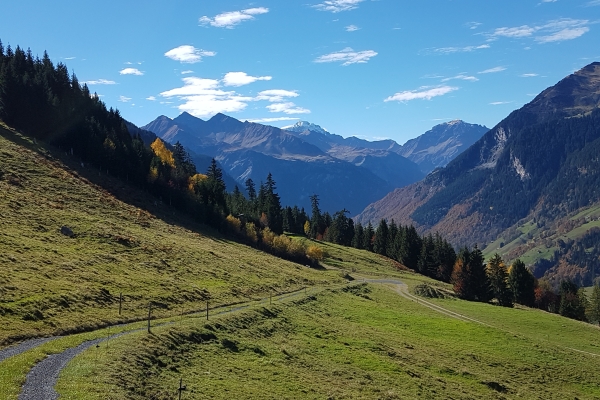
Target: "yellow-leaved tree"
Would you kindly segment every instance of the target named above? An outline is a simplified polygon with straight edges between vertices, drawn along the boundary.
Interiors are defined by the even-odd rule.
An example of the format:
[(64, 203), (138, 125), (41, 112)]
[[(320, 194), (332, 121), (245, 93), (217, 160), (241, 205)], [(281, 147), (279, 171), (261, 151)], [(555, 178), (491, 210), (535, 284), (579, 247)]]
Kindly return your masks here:
[(208, 179), (207, 175), (201, 174), (196, 174), (188, 178), (188, 190), (193, 193), (195, 192), (195, 187), (200, 183)]
[(164, 142), (158, 138), (151, 144), (151, 147), (156, 156), (157, 156), (161, 159), (162, 163), (170, 166), (175, 168), (175, 163), (173, 153), (165, 147)]

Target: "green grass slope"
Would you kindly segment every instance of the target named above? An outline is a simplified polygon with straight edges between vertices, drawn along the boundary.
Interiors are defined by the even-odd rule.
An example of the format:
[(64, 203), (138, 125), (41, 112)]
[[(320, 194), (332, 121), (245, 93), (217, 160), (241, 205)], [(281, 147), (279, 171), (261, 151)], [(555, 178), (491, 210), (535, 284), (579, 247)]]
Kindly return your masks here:
[[(180, 378), (186, 386), (184, 399), (296, 399), (354, 399), (364, 398), (397, 399), (414, 398), (437, 399), (463, 398), (478, 399), (563, 399), (568, 398), (591, 399), (600, 397), (600, 349), (597, 344), (600, 332), (597, 328), (534, 310), (510, 309), (449, 299), (435, 301), (446, 307), (458, 310), (464, 315), (480, 319), (482, 323), (455, 319), (400, 296), (388, 287), (361, 283), (343, 289), (325, 290), (288, 304), (266, 306), (211, 321), (187, 320), (179, 325), (157, 329), (153, 336), (142, 332), (113, 341), (111, 348), (87, 352), (77, 357), (63, 374), (59, 382), (59, 391), (65, 399), (89, 398), (94, 399), (175, 399)], [(594, 355), (577, 351), (578, 347), (595, 351)]]
[[(311, 269), (271, 256), (247, 246), (232, 242), (201, 226), (197, 226), (171, 208), (145, 193), (80, 164), (79, 160), (42, 146), (4, 126), (0, 126), (0, 347), (14, 341), (31, 337), (93, 329), (115, 323), (146, 318), (149, 301), (154, 303), (153, 316), (169, 316), (204, 308), (207, 300), (213, 305), (238, 302), (321, 283), (341, 281), (340, 275)], [(119, 200), (114, 193), (127, 197), (129, 203), (141, 205), (151, 213)], [(61, 234), (61, 226), (68, 226), (74, 233), (74, 238)], [(122, 316), (118, 314), (120, 292), (123, 296)]]

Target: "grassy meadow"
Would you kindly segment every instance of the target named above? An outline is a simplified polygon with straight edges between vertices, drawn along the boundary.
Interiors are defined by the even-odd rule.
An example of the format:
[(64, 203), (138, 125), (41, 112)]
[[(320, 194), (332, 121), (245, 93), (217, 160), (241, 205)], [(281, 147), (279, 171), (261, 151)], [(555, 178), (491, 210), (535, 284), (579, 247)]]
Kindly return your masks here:
[[(224, 399), (237, 398), (260, 399), (338, 399), (473, 398), (589, 399), (600, 398), (600, 357), (571, 350), (568, 346), (588, 348), (593, 341), (598, 342), (599, 330), (542, 312), (483, 305), (450, 299), (436, 301), (465, 315), (482, 319), (491, 326), (451, 318), (402, 297), (385, 285), (359, 283), (342, 289), (324, 290), (286, 304), (266, 305), (210, 321), (187, 319), (179, 324), (158, 329), (151, 335), (141, 332), (122, 337), (112, 343), (112, 350), (89, 351), (77, 357), (64, 372), (59, 382), (61, 398), (78, 400), (82, 394), (91, 399), (175, 399), (180, 378), (186, 387), (182, 399)], [(544, 330), (557, 332), (553, 341), (544, 337)]]
[[(152, 301), (154, 317), (164, 317), (192, 312), (204, 308), (207, 300), (214, 305), (240, 302), (328, 282), (342, 281), (339, 274), (315, 270), (271, 256), (247, 246), (230, 241), (203, 226), (195, 225), (187, 218), (151, 196), (79, 163), (67, 154), (50, 151), (13, 131), (0, 126), (0, 348), (12, 342), (32, 337), (90, 330), (113, 324), (146, 319), (148, 304)], [(73, 238), (61, 234), (61, 226), (68, 226), (74, 233)], [(119, 316), (119, 293), (123, 293), (122, 312)], [(120, 194), (127, 197), (129, 204), (118, 199)]]

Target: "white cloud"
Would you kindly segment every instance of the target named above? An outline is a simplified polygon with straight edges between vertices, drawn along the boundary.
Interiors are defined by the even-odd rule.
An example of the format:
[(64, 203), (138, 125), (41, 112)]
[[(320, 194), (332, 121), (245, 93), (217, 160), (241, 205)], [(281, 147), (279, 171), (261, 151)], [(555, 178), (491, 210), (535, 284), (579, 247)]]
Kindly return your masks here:
[(482, 49), (486, 49), (490, 48), (490, 44), (485, 44), (476, 46), (454, 47), (450, 47), (436, 48), (432, 50), (437, 53), (448, 54), (466, 52), (471, 52)]
[(282, 112), (286, 114), (298, 114), (311, 113), (307, 109), (299, 107), (286, 100), (300, 95), (294, 91), (275, 89), (259, 92), (256, 97), (245, 96), (235, 91), (225, 91), (221, 87), (225, 85), (225, 79), (219, 80), (194, 77), (183, 77), (184, 86), (160, 93), (161, 97), (168, 99), (176, 98), (182, 102), (178, 107), (180, 111), (185, 111), (199, 117), (208, 117), (220, 112), (230, 113), (244, 110), (251, 101), (268, 101), (272, 103), (267, 108), (272, 112)]
[(469, 76), (462, 74), (460, 74), (456, 76), (443, 79), (442, 78), (442, 82), (446, 82), (452, 80), (462, 80), (474, 82), (479, 80), (479, 79), (473, 76)]
[(457, 87), (447, 86), (439, 86), (441, 87), (429, 88), (422, 88), (418, 90), (412, 91), (406, 91), (397, 93), (389, 97), (384, 100), (386, 102), (394, 101), (398, 101), (403, 102), (418, 99), (425, 99), (430, 100), (435, 97), (442, 96), (458, 89)]
[(224, 86), (237, 86), (235, 87), (246, 85), (258, 81), (269, 81), (273, 78), (270, 76), (265, 76), (259, 77), (251, 76), (243, 72), (229, 72), (224, 76), (223, 80)]
[(154, 96), (150, 96), (145, 99), (151, 101), (156, 101), (156, 97)]
[(255, 100), (266, 100), (270, 102), (281, 102), (286, 100), (286, 98), (294, 97), (298, 97), (300, 95), (296, 91), (292, 91), (277, 89), (272, 89), (259, 92)]
[(329, 11), (335, 13), (339, 12), (352, 10), (358, 8), (358, 4), (366, 0), (326, 0), (319, 4), (312, 6), (315, 8), (322, 11)]
[(237, 25), (247, 20), (251, 20), (255, 19), (254, 15), (264, 14), (269, 12), (269, 8), (259, 7), (257, 8), (252, 8), (239, 11), (226, 12), (215, 16), (216, 17), (211, 18), (204, 16), (199, 19), (200, 25), (210, 25), (214, 27), (233, 29)]
[(501, 72), (505, 70), (506, 70), (506, 68), (501, 66), (497, 66), (499, 67), (495, 67), (478, 72), (478, 74), (484, 74)]
[(284, 103), (275, 103), (271, 104), (266, 107), (270, 112), (282, 112), (286, 114), (308, 114), (312, 111), (301, 107), (297, 107), (293, 102), (286, 102)]
[(523, 25), (519, 27), (514, 27), (510, 28), (506, 27), (497, 28), (491, 35), (493, 38), (502, 37), (517, 38), (530, 36), (536, 32), (536, 28), (527, 25)]
[(345, 28), (347, 32), (353, 32), (361, 29), (355, 25), (350, 25)]
[(536, 40), (541, 43), (558, 42), (558, 41), (571, 40), (579, 37), (589, 31), (589, 27), (580, 27), (578, 28), (567, 28), (555, 33), (550, 35), (537, 37)]
[(132, 75), (141, 76), (145, 74), (141, 71), (135, 68), (124, 68), (126, 69), (122, 69), (119, 73), (122, 75)]
[(272, 118), (268, 118), (252, 119), (248, 120), (248, 122), (259, 123), (266, 123), (284, 121), (293, 121), (298, 120), (301, 118), (293, 117), (276, 117)]
[(493, 32), (487, 35), (490, 41), (496, 40), (501, 37), (514, 38), (519, 38), (534, 37), (535, 41), (542, 43), (556, 42), (575, 39), (581, 36), (589, 31), (589, 20), (580, 20), (569, 18), (563, 18), (561, 19), (548, 21), (546, 24), (535, 26), (524, 25), (517, 27), (503, 27), (495, 29)]
[(600, 0), (591, 0), (593, 1), (589, 1), (586, 5), (588, 7), (595, 6), (599, 6), (600, 4)]
[(183, 87), (172, 89), (161, 93), (161, 96), (166, 97), (200, 95), (223, 95), (225, 92), (218, 90), (219, 84), (218, 80), (198, 78), (196, 77), (186, 77), (181, 80), (185, 83)]
[(321, 56), (314, 60), (314, 62), (319, 63), (342, 62), (342, 66), (346, 66), (357, 63), (366, 63), (371, 59), (369, 58), (375, 57), (378, 53), (372, 50), (367, 50), (365, 51), (355, 52), (352, 48), (348, 47), (338, 52), (335, 52)]
[(536, 73), (524, 73), (526, 74), (521, 74), (520, 77), (525, 77), (523, 78), (532, 77), (536, 77), (540, 75)]
[(216, 52), (198, 49), (193, 46), (189, 45), (182, 45), (166, 52), (164, 55), (169, 58), (173, 60), (178, 61), (182, 63), (196, 63), (201, 61), (203, 57), (211, 57), (216, 55)]
[(513, 103), (509, 101), (498, 101), (496, 102), (492, 102), (488, 104), (493, 105), (501, 105)]
[(72, 60), (77, 58), (75, 57), (66, 57), (63, 59), (68, 60)]
[(125, 103), (130, 101), (132, 99), (130, 98), (122, 95), (120, 96), (118, 101), (120, 102), (124, 102)]
[(470, 22), (466, 24), (467, 27), (472, 30), (476, 29), (483, 24), (479, 22)]
[(186, 71), (181, 71), (181, 73), (182, 75), (194, 73), (194, 71), (192, 70), (184, 70)]
[(97, 79), (99, 80), (94, 80), (83, 82), (89, 85), (112, 85), (116, 84), (116, 82), (111, 80), (101, 79)]

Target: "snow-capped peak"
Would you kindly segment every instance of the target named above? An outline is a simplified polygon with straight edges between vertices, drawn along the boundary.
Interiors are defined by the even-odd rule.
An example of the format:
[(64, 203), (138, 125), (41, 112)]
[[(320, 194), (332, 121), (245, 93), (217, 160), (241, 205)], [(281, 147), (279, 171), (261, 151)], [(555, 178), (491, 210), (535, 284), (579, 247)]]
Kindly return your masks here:
[(295, 124), (290, 126), (283, 127), (282, 129), (294, 132), (301, 133), (308, 130), (311, 131), (326, 134), (330, 134), (327, 130), (318, 125), (311, 123), (307, 121), (300, 121)]

